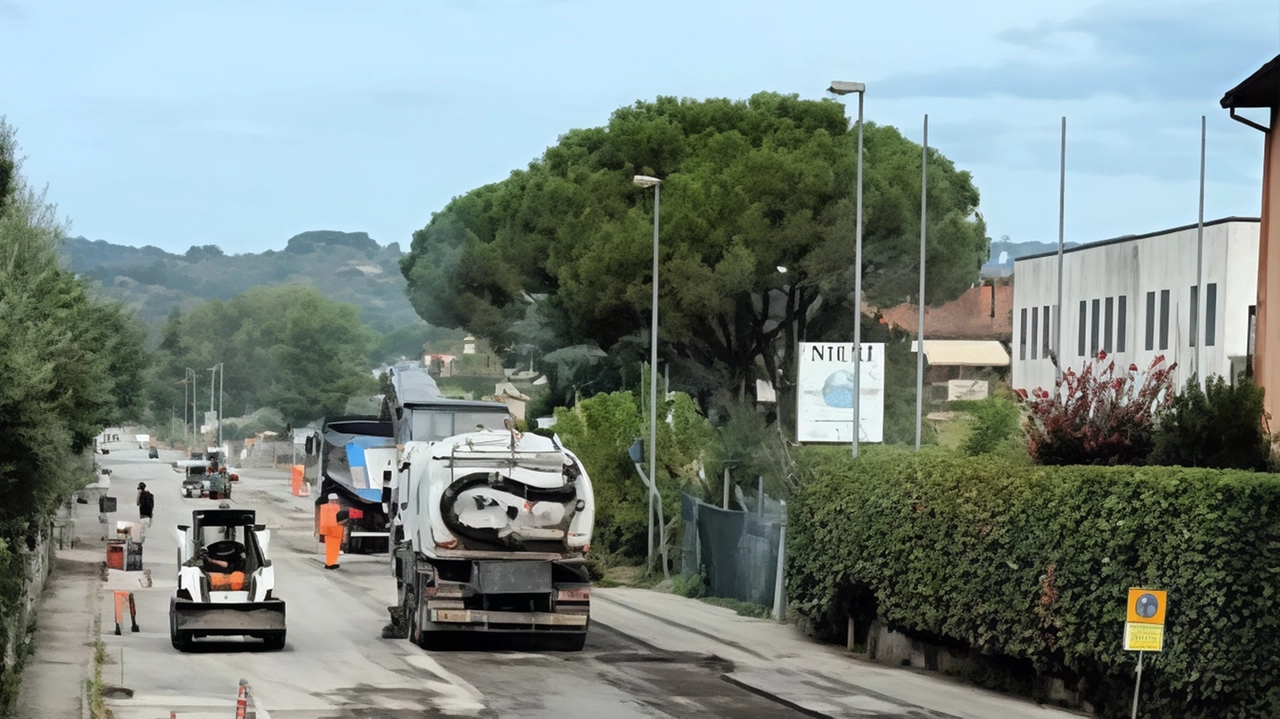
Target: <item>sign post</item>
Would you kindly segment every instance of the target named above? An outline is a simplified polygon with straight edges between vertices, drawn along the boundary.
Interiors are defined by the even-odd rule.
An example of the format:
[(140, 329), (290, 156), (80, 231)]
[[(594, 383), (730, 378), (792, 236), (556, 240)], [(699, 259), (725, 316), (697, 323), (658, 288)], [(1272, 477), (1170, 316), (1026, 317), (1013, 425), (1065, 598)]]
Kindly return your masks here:
[(1137, 714), (1143, 665), (1143, 653), (1147, 651), (1158, 652), (1163, 651), (1164, 625), (1167, 606), (1167, 593), (1162, 590), (1154, 590), (1139, 588), (1131, 588), (1128, 594), (1126, 623), (1124, 633), (1124, 651), (1138, 651), (1138, 659), (1131, 717), (1137, 719)]

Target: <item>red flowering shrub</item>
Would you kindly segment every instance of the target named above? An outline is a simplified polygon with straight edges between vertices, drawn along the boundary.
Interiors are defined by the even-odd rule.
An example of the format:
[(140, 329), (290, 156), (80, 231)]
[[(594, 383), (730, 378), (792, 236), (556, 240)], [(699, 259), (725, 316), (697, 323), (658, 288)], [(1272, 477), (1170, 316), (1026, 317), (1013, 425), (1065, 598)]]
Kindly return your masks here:
[(1029, 394), (1025, 389), (1014, 390), (1031, 412), (1027, 422), (1028, 451), (1037, 463), (1047, 465), (1114, 465), (1143, 463), (1153, 450), (1156, 412), (1170, 405), (1174, 397), (1173, 378), (1176, 363), (1166, 366), (1163, 355), (1156, 357), (1144, 373), (1139, 373), (1136, 364), (1118, 372), (1114, 360), (1108, 361), (1105, 350), (1078, 373), (1069, 367), (1057, 381), (1052, 392), (1038, 387)]

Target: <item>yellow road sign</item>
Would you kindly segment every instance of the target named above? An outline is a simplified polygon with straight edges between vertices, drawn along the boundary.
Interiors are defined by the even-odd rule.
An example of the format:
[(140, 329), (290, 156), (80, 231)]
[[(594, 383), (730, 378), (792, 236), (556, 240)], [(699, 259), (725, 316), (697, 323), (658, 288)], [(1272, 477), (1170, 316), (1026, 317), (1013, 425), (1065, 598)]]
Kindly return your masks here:
[(1125, 623), (1124, 650), (1129, 651), (1142, 651), (1161, 652), (1163, 647), (1164, 625), (1159, 625), (1137, 623)]
[(1166, 611), (1166, 592), (1161, 590), (1154, 590), (1138, 588), (1131, 588), (1128, 593), (1127, 612), (1127, 623), (1139, 624), (1164, 625)]

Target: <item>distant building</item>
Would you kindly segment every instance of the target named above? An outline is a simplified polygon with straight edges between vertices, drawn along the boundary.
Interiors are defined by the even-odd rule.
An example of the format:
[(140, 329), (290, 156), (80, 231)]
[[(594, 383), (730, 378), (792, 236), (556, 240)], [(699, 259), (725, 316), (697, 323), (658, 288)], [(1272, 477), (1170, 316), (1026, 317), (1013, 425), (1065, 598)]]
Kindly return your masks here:
[[(1012, 283), (1008, 279), (990, 281), (970, 288), (958, 298), (941, 306), (925, 308), (925, 339), (972, 340), (990, 340), (1009, 343), (1012, 337), (1013, 291)], [(881, 314), (890, 326), (903, 329), (914, 335), (918, 321), (918, 305), (905, 303), (882, 310)]]
[[(1229, 110), (1231, 118), (1264, 134), (1260, 240), (1258, 244), (1258, 275), (1252, 286), (1256, 293), (1251, 369), (1255, 380), (1264, 393), (1264, 413), (1280, 417), (1280, 363), (1275, 355), (1280, 352), (1280, 307), (1274, 306), (1280, 296), (1280, 178), (1280, 104), (1280, 54), (1257, 70), (1221, 98), (1220, 105)], [(1265, 111), (1265, 124), (1250, 119), (1237, 110), (1247, 110), (1256, 117)]]
[[(1203, 376), (1219, 375), (1232, 380), (1244, 369), (1251, 351), (1249, 331), (1257, 287), (1259, 219), (1230, 217), (1203, 224), (1203, 304), (1197, 298), (1197, 229), (1195, 225), (1101, 241), (1063, 251), (1061, 351), (1056, 353), (1063, 368), (1080, 368), (1104, 349), (1123, 367), (1133, 364), (1144, 370), (1157, 355), (1179, 364), (1176, 380), (1180, 386), (1195, 373), (1195, 335), (1203, 336)], [(1015, 260), (1013, 300), (1013, 387), (1023, 389), (1052, 388), (1056, 374), (1049, 352), (1054, 346), (1054, 307), (1057, 302), (1058, 274), (1056, 251)]]
[(463, 354), (466, 355), (476, 354), (476, 341), (474, 336), (469, 335), (464, 338)]
[(506, 405), (515, 419), (520, 420), (526, 419), (525, 408), (530, 398), (509, 382), (496, 383), (493, 400)]

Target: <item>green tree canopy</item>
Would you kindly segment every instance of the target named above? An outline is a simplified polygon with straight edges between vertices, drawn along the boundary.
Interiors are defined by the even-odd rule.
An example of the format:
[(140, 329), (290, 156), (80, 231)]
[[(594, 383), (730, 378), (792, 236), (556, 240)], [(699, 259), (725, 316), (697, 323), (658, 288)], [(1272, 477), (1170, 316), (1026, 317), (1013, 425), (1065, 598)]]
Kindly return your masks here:
[(6, 573), (4, 547), (48, 515), (59, 502), (91, 476), (79, 458), (104, 426), (140, 417), (143, 374), (148, 359), (142, 347), (144, 333), (134, 317), (117, 304), (96, 302), (82, 281), (59, 264), (58, 248), (65, 230), (53, 206), (23, 179), (13, 130), (0, 119), (0, 438), (0, 554), (0, 569)]
[(234, 296), (229, 301), (211, 300), (184, 315), (174, 313), (163, 327), (153, 383), (153, 406), (158, 412), (182, 406), (186, 367), (197, 371), (197, 406), (201, 412), (208, 410), (211, 373), (207, 369), (222, 361), (225, 380), (223, 399), (224, 416), (239, 416), (246, 408), (275, 407), (294, 425), (342, 412), (350, 395), (369, 390), (373, 380), (368, 371), (367, 352), (378, 335), (360, 324), (355, 307), (329, 300), (314, 288), (298, 285), (256, 288)]
[[(650, 174), (662, 179), (660, 221), (660, 342), (666, 359), (677, 368), (672, 379), (697, 392), (720, 387), (749, 388), (754, 377), (790, 369), (789, 349), (813, 316), (840, 313), (852, 305), (855, 211), (856, 137), (840, 104), (761, 92), (747, 101), (658, 99), (617, 110), (605, 127), (570, 131), (525, 170), (456, 198), (419, 231), (401, 265), (415, 310), (431, 324), (463, 328), (508, 349), (528, 340), (517, 331), (534, 299), (551, 338), (542, 350), (594, 342), (617, 364), (638, 361), (646, 344), (650, 312), (653, 192), (633, 186), (633, 174)], [(864, 287), (868, 301), (891, 304), (913, 294), (917, 282), (921, 149), (893, 128), (868, 124), (865, 129)], [(930, 156), (928, 301), (937, 303), (956, 297), (976, 279), (989, 245), (971, 177), (933, 149)]]

